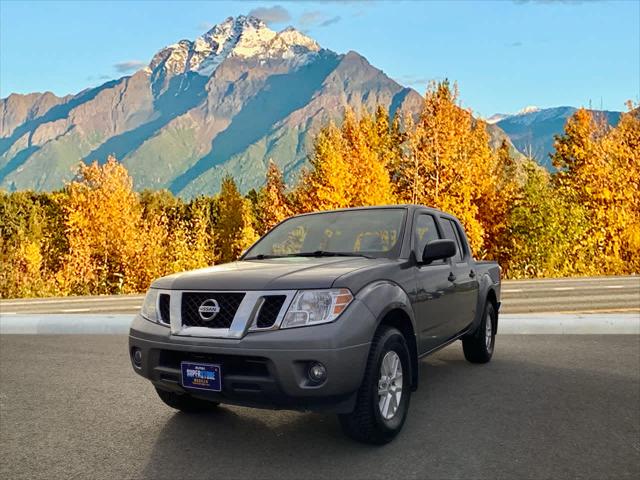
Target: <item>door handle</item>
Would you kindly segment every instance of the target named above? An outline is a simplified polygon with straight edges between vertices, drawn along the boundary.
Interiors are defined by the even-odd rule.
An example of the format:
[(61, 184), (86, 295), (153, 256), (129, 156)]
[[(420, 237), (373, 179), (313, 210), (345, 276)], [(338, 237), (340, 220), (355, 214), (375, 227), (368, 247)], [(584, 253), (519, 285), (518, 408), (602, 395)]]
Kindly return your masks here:
[(451, 272), (448, 277), (448, 281), (453, 282), (456, 280), (456, 275), (453, 274), (453, 272)]
[(469, 274), (470, 279), (471, 278), (475, 278), (476, 274), (472, 269)]

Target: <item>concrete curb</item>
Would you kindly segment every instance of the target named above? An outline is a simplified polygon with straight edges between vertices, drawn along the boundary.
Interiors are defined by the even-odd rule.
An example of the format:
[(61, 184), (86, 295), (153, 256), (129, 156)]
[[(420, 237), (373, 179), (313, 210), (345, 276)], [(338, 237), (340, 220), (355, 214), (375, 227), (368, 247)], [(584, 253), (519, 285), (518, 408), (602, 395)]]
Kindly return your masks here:
[[(499, 334), (640, 334), (640, 314), (634, 313), (628, 314), (504, 314), (500, 316)], [(122, 335), (127, 334), (133, 316), (128, 314), (97, 315), (75, 314), (63, 314), (33, 315), (0, 315), (0, 334), (109, 334)]]
[(498, 334), (623, 334), (640, 334), (640, 313), (616, 313), (613, 314), (501, 314), (498, 326)]
[(0, 315), (0, 334), (115, 334), (120, 335), (128, 333), (133, 316), (126, 314), (112, 314), (108, 315), (90, 314), (19, 314), (17, 315)]

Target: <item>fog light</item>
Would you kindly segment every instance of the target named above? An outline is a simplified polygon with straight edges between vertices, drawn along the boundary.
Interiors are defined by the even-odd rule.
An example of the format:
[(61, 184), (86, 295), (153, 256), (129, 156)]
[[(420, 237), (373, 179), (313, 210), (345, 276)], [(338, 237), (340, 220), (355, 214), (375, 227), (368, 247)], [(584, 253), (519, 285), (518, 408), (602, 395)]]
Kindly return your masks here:
[(318, 362), (311, 364), (308, 370), (308, 375), (309, 379), (315, 383), (321, 383), (326, 379), (327, 375), (326, 367), (321, 363)]
[(135, 348), (133, 352), (133, 362), (136, 367), (141, 368), (142, 364), (142, 353), (140, 349)]

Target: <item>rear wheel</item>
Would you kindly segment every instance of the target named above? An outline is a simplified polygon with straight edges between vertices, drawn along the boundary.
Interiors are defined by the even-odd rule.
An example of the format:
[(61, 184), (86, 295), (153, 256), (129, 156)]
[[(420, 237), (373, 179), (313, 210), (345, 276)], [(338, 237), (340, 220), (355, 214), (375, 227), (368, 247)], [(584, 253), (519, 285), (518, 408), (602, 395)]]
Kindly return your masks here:
[(497, 313), (493, 303), (487, 300), (484, 310), (481, 322), (477, 329), (473, 334), (463, 337), (462, 341), (465, 358), (472, 363), (486, 363), (491, 360), (495, 346), (495, 336), (497, 321)]
[(364, 378), (358, 393), (356, 407), (352, 413), (339, 416), (342, 427), (347, 435), (361, 442), (380, 445), (390, 442), (401, 430), (408, 412), (411, 391), (410, 382), (410, 356), (404, 336), (397, 329), (384, 326), (376, 334), (372, 343)]
[(156, 388), (156, 391), (161, 400), (170, 407), (185, 413), (198, 413), (210, 411), (220, 404), (217, 402), (212, 402), (194, 398), (187, 394), (180, 394)]

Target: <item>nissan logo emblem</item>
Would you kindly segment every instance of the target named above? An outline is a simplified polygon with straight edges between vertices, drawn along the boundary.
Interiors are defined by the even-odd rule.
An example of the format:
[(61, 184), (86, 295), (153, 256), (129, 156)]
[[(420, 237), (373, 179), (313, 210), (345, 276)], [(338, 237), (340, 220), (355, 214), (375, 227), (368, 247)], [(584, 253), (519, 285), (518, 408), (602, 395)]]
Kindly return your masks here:
[(207, 299), (199, 306), (198, 311), (200, 317), (204, 322), (214, 319), (216, 315), (220, 312), (220, 308), (218, 302), (214, 299)]

